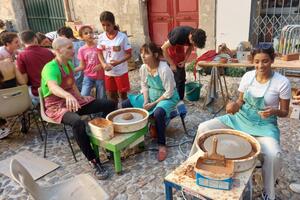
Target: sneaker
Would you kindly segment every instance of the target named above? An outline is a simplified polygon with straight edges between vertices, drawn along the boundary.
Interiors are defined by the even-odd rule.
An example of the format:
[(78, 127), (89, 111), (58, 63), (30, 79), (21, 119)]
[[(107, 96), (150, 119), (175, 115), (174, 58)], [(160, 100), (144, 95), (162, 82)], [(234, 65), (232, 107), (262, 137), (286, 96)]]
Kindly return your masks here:
[(293, 183), (289, 185), (290, 188), (293, 192), (298, 193), (300, 194), (300, 184), (298, 183)]
[(104, 180), (108, 178), (109, 174), (107, 169), (99, 163), (92, 163), (94, 167), (95, 173), (94, 171), (94, 176), (98, 178), (100, 180)]
[(11, 133), (9, 128), (0, 128), (0, 139), (2, 139), (6, 137)]

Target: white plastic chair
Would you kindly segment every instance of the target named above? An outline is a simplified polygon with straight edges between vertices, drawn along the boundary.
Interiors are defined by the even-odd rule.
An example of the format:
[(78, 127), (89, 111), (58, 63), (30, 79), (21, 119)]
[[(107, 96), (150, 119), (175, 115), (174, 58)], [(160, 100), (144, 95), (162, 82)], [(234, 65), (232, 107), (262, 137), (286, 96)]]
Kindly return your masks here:
[[(34, 115), (34, 109), (31, 109), (32, 105), (31, 99), (29, 95), (28, 86), (26, 85), (21, 85), (23, 86), (19, 86), (0, 90), (0, 117), (3, 118), (13, 117), (15, 116), (22, 117), (21, 120), (22, 124), (26, 130), (24, 130), (24, 133), (27, 133), (30, 127), (30, 115)], [(39, 127), (37, 121), (35, 117), (33, 118), (35, 122), (42, 140), (43, 140), (43, 138)], [(26, 121), (25, 119), (26, 111), (28, 115), (28, 120)], [(13, 122), (12, 127), (14, 124)]]
[(110, 198), (107, 194), (95, 180), (94, 178), (87, 174), (80, 174), (73, 178), (63, 182), (47, 187), (41, 186), (34, 181), (32, 177), (29, 173), (20, 162), (15, 159), (11, 160), (10, 170), (11, 174), (15, 181), (23, 187), (34, 199), (39, 200), (97, 200), (101, 199), (102, 200), (106, 200)]

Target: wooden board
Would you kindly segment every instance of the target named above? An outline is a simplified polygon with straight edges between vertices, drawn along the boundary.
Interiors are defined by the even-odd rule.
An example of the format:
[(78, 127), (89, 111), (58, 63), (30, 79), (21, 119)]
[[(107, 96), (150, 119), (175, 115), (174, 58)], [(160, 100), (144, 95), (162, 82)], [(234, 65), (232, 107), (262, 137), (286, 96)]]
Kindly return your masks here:
[(217, 200), (228, 199), (232, 200), (236, 199), (240, 199), (247, 184), (249, 179), (252, 177), (252, 174), (255, 167), (252, 168), (247, 171), (239, 173), (235, 173), (233, 177), (234, 181), (232, 189), (228, 191), (224, 190), (220, 190), (203, 187), (196, 185), (196, 181), (191, 172), (192, 171), (191, 166), (194, 166), (199, 156), (204, 153), (199, 151), (183, 163), (177, 168), (164, 178), (165, 180), (176, 184), (181, 186), (185, 190), (194, 193), (213, 199), (219, 199)]

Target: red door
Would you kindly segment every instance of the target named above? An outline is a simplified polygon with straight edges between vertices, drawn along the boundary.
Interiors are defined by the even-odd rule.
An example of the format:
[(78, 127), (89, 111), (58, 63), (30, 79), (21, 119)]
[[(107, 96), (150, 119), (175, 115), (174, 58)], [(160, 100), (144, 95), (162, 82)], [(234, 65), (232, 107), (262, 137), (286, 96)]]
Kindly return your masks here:
[(198, 13), (198, 0), (148, 0), (148, 5), (149, 31), (151, 40), (158, 45), (162, 45), (167, 39), (168, 34), (174, 27), (178, 26), (187, 25), (196, 28), (198, 27), (199, 16)]

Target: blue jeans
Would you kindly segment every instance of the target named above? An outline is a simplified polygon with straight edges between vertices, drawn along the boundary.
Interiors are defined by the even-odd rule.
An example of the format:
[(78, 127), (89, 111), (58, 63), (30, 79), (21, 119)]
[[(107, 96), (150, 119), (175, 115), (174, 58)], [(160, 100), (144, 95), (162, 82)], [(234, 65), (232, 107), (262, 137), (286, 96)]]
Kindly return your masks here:
[(86, 76), (84, 76), (82, 84), (81, 95), (84, 96), (90, 96), (91, 90), (95, 85), (96, 88), (96, 97), (97, 99), (101, 99), (105, 98), (104, 80), (95, 80)]

